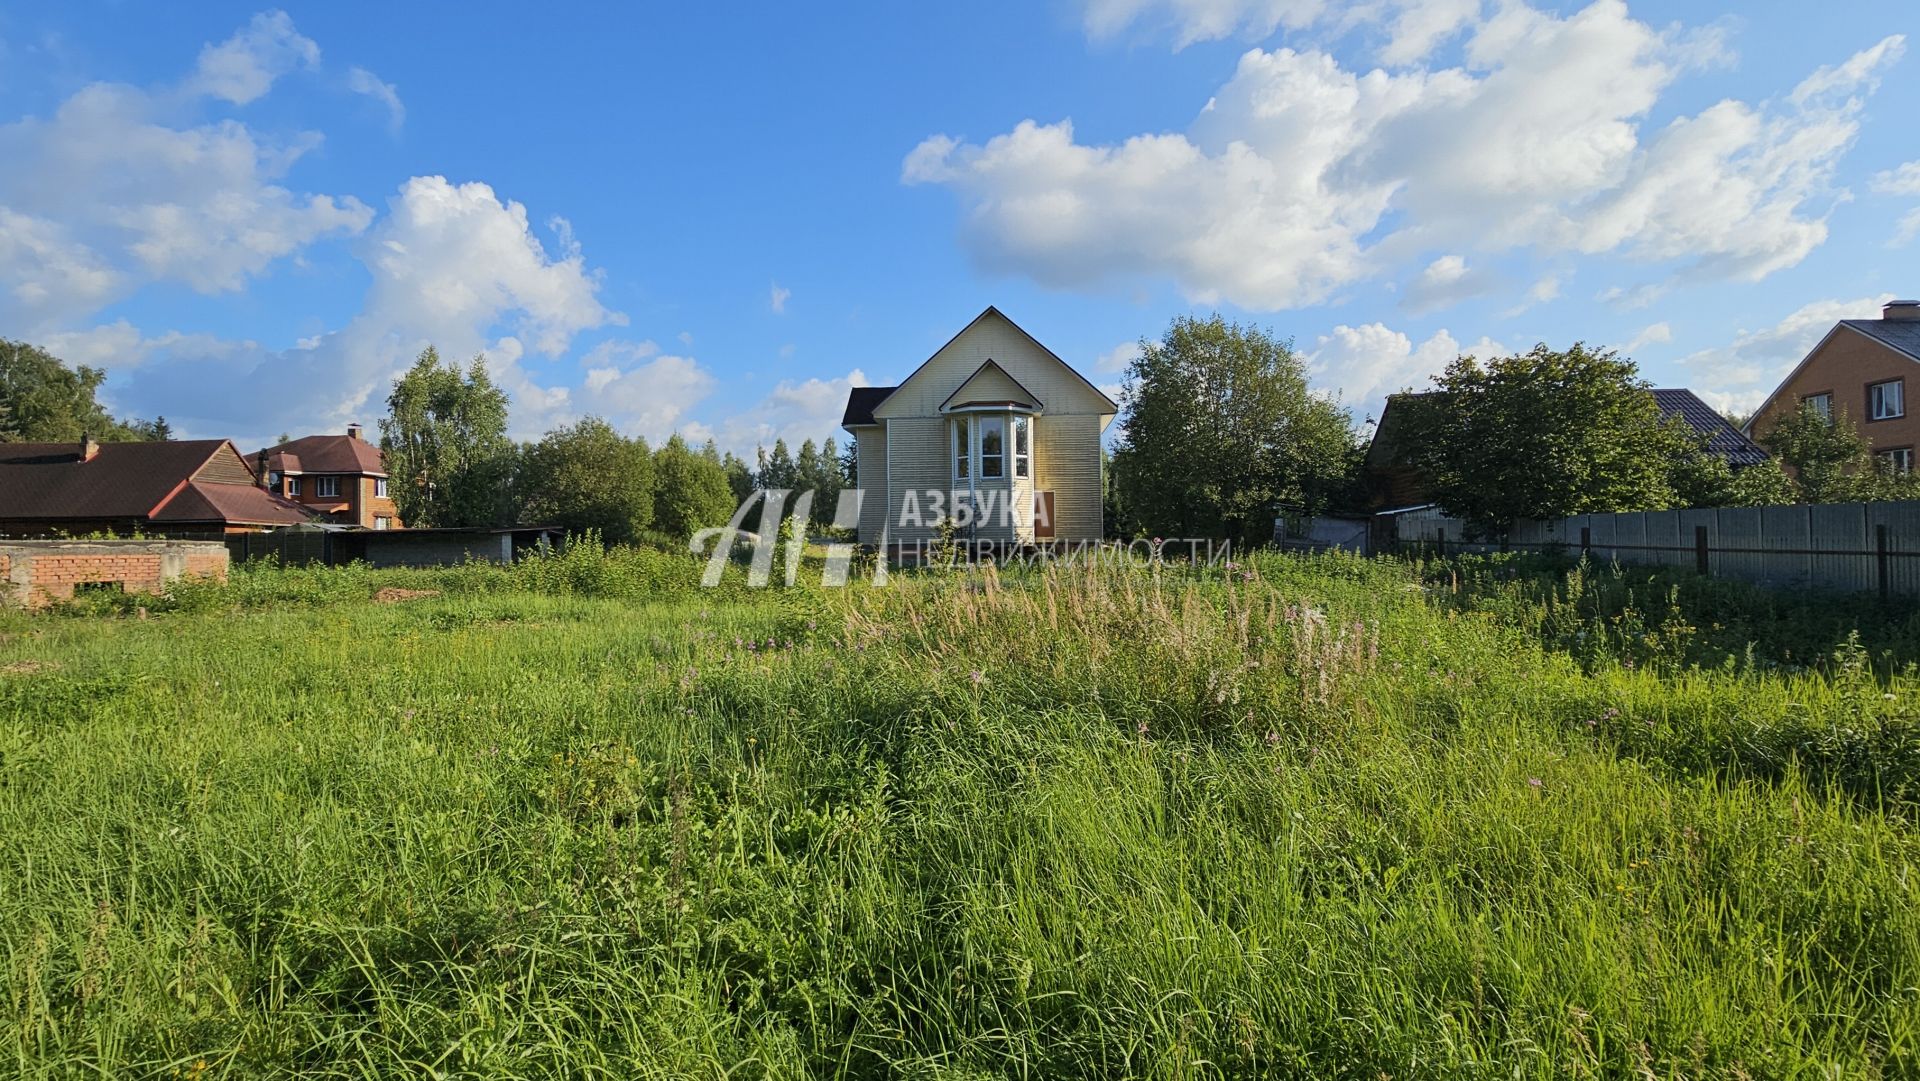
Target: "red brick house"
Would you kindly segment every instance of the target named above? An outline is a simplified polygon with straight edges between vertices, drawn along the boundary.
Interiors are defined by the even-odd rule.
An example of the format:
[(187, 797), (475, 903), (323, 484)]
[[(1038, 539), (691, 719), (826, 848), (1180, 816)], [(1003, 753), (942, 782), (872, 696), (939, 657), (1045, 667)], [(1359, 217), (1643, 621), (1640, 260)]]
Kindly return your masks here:
[(0, 443), (0, 536), (25, 537), (140, 532), (147, 535), (201, 537), (250, 532), (306, 523), (313, 517), (304, 507), (259, 488), (244, 459), (228, 440), (161, 441), (100, 444), (90, 441), (58, 443)]
[(1910, 376), (1920, 377), (1920, 301), (1898, 300), (1885, 304), (1881, 318), (1840, 320), (1757, 409), (1746, 426), (1749, 434), (1762, 439), (1780, 421), (1806, 407), (1854, 425), (1882, 465), (1893, 472), (1908, 473), (1914, 471), (1916, 446), (1920, 446), (1920, 413), (1909, 414), (1905, 408), (1905, 380)]
[(259, 451), (250, 460), (262, 486), (277, 495), (297, 503), (333, 521), (375, 530), (396, 529), (404, 527), (388, 489), (389, 480), (380, 448), (364, 440), (359, 424), (349, 425), (345, 435), (311, 435)]

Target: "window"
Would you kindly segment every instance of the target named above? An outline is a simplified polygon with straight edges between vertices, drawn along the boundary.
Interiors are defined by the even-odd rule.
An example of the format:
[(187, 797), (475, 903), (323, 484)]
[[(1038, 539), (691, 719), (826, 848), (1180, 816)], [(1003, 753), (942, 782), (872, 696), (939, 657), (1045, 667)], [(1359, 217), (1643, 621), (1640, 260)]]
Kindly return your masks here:
[(1020, 478), (1030, 477), (1030, 418), (1022, 416), (1013, 419), (1013, 430), (1014, 476)]
[(317, 496), (323, 498), (337, 498), (340, 493), (339, 477), (333, 476), (322, 476), (317, 478)]
[(1832, 393), (1806, 395), (1802, 400), (1802, 407), (1811, 409), (1824, 419), (1831, 421), (1832, 417)]
[(388, 478), (375, 478), (375, 498), (388, 498)]
[(997, 417), (988, 417), (980, 419), (980, 474), (982, 478), (999, 478), (1004, 476), (1005, 456), (1005, 442), (1004, 419)]
[(1886, 472), (1896, 474), (1910, 474), (1913, 469), (1913, 447), (1887, 449), (1876, 453), (1876, 459)]
[(295, 476), (287, 478), (287, 495), (292, 496), (298, 496), (302, 494), (302, 485), (300, 477)]
[(376, 516), (374, 520), (374, 530), (389, 530), (391, 527), (392, 518), (385, 516)]
[(1869, 414), (1871, 420), (1895, 419), (1904, 416), (1903, 380), (1895, 380), (1872, 384), (1867, 387)]
[(953, 420), (954, 446), (954, 467), (953, 476), (957, 486), (970, 479), (970, 456), (969, 423), (966, 417), (958, 417)]

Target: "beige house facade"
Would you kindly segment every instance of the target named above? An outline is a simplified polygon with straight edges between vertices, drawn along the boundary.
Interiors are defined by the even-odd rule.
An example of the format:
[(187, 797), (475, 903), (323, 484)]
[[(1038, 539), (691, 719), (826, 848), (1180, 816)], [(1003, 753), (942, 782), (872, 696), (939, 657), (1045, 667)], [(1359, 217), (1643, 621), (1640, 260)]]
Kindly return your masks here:
[(854, 388), (842, 424), (856, 441), (857, 478), (861, 494), (857, 537), (862, 544), (891, 550), (926, 544), (940, 537), (943, 521), (951, 522), (958, 537), (971, 542), (1014, 546), (1098, 540), (1104, 534), (1101, 438), (1119, 410), (1112, 399), (997, 309), (990, 306), (895, 387)]
[(1920, 447), (1920, 414), (1906, 407), (1907, 393), (1920, 378), (1920, 301), (1898, 300), (1885, 304), (1881, 318), (1840, 320), (1754, 413), (1746, 432), (1761, 439), (1780, 421), (1805, 407), (1855, 425), (1885, 469), (1908, 473), (1914, 468), (1916, 447)]

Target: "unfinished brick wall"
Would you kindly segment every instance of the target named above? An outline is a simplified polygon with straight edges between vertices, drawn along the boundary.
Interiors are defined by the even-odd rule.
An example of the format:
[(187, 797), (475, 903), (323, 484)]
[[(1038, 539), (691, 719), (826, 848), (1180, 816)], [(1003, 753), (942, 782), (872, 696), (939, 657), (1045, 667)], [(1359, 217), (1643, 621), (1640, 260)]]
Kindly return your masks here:
[(185, 574), (226, 580), (229, 558), (224, 544), (213, 542), (128, 540), (124, 541), (26, 541), (0, 542), (0, 599), (31, 608), (73, 598), (77, 589), (95, 586), (135, 593), (159, 593), (168, 582)]

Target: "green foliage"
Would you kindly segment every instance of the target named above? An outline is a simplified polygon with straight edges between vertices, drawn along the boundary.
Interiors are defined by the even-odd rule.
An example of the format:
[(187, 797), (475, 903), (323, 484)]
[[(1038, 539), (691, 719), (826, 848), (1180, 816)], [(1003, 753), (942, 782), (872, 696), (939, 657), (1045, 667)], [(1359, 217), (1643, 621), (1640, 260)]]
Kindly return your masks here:
[[(1905, 607), (1836, 603), (1675, 576), (1495, 557), (1435, 564), (1262, 554), (1232, 564), (897, 575), (889, 589), (700, 590), (698, 559), (586, 540), (552, 556), (424, 571), (244, 566), (224, 585), (178, 586), (143, 619), (0, 614), (0, 940), (0, 1057), (21, 1077), (1173, 1077), (1908, 1077), (1920, 1073), (1919, 676), (1920, 619)], [(399, 605), (370, 602), (386, 586), (440, 591)]]
[[(587, 417), (576, 424), (549, 432), (540, 442), (527, 446), (521, 453), (514, 483), (522, 523), (558, 525), (572, 533), (596, 532), (611, 543), (624, 544), (634, 541), (655, 522), (656, 459), (642, 438), (627, 439), (600, 418)], [(691, 457), (680, 444), (680, 457)]]
[(96, 400), (96, 393), (106, 377), (104, 370), (83, 365), (71, 368), (39, 346), (0, 338), (0, 440), (31, 442), (76, 442), (86, 435), (103, 442), (145, 438), (112, 418)]
[(725, 526), (737, 506), (724, 469), (717, 454), (694, 454), (678, 435), (674, 435), (654, 455), (653, 528), (683, 549), (694, 532), (702, 528)]
[(1786, 505), (1798, 501), (1798, 493), (1792, 480), (1774, 458), (1733, 471), (1725, 459), (1706, 450), (1705, 440), (1693, 432), (1675, 428), (1684, 449), (1673, 458), (1670, 481), (1677, 506), (1696, 508)]
[(1920, 476), (1890, 473), (1875, 461), (1870, 446), (1842, 409), (1830, 417), (1804, 404), (1800, 410), (1778, 420), (1758, 440), (1790, 470), (1798, 494), (1794, 502), (1823, 503), (1920, 498)]
[(1112, 462), (1117, 502), (1127, 515), (1124, 530), (1167, 536), (1231, 539), (1254, 545), (1271, 539), (1274, 517), (1284, 505), (1313, 513), (1325, 508), (1351, 480), (1359, 454), (1347, 410), (1309, 390), (1304, 363), (1290, 345), (1261, 328), (1229, 323), (1217, 315), (1207, 319), (1176, 317), (1161, 341), (1141, 341), (1141, 355), (1131, 364), (1124, 393), (1125, 428)]
[(1690, 433), (1677, 423), (1664, 423), (1633, 362), (1577, 343), (1561, 352), (1541, 344), (1529, 352), (1482, 362), (1471, 356), (1458, 357), (1435, 381), (1435, 391), (1402, 399), (1407, 411), (1401, 444), (1408, 463), (1425, 475), (1436, 500), (1450, 513), (1495, 536), (1520, 519), (1548, 519), (1584, 513), (1665, 509), (1675, 503), (1674, 461), (1698, 453)]
[(414, 528), (501, 524), (509, 517), (504, 498), (513, 464), (513, 445), (507, 438), (508, 398), (491, 380), (482, 357), (475, 357), (464, 373), (457, 364), (442, 361), (431, 345), (420, 354), (414, 366), (396, 382), (388, 399), (389, 415), (380, 421), (381, 443), (392, 494), (402, 520)]
[(753, 472), (744, 461), (729, 451), (723, 456), (722, 467), (731, 493), (736, 506), (745, 501), (755, 489), (755, 484)]

